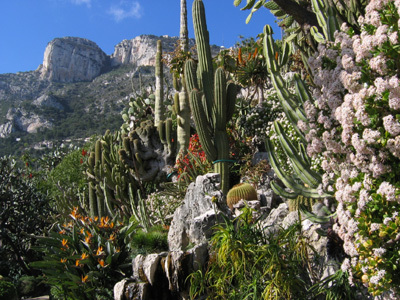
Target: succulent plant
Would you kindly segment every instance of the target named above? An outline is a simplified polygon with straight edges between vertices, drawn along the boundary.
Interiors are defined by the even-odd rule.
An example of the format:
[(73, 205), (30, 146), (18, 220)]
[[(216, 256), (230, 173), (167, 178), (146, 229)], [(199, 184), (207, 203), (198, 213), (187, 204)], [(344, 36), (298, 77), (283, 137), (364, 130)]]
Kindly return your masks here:
[(235, 204), (242, 200), (250, 201), (251, 200), (257, 200), (257, 193), (255, 189), (251, 184), (247, 183), (239, 183), (231, 188), (228, 193), (227, 196), (227, 205), (232, 209)]

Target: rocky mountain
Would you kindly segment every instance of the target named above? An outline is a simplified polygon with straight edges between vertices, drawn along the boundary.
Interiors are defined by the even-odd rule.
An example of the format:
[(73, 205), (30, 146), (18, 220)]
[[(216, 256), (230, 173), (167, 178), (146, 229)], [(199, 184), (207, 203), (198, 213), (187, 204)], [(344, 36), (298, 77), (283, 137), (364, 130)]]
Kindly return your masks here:
[(51, 41), (47, 46), (44, 55), (43, 63), (39, 68), (41, 79), (48, 79), (49, 81), (62, 82), (66, 82), (89, 81), (100, 75), (105, 70), (109, 69), (110, 63), (110, 59), (95, 43), (86, 39), (74, 37), (66, 37), (64, 38), (57, 38)]
[[(162, 39), (164, 53), (173, 52), (178, 42), (178, 37), (142, 35), (129, 40), (124, 40), (116, 45), (113, 53), (109, 56), (93, 42), (83, 38), (71, 37), (57, 38), (49, 42), (44, 52), (43, 62), (35, 71), (21, 72), (14, 74), (0, 74), (0, 155), (11, 153), (27, 144), (32, 144), (45, 139), (59, 140), (89, 136), (93, 134), (103, 134), (105, 129), (117, 129), (122, 123), (120, 112), (128, 104), (129, 98), (139, 90), (139, 73), (141, 74), (143, 86), (150, 88), (155, 84), (154, 70), (157, 39)], [(168, 68), (164, 68), (165, 76), (169, 82), (171, 78)], [(213, 50), (214, 54), (218, 53), (220, 47), (214, 46)], [(193, 39), (190, 44), (194, 45)]]

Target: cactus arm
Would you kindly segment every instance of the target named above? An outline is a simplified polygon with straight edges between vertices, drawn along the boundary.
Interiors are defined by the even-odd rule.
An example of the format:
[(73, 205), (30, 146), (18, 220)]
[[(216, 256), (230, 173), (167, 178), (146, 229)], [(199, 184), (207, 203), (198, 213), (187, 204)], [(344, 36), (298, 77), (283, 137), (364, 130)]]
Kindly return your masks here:
[(300, 178), (308, 185), (314, 188), (318, 187), (318, 185), (323, 181), (320, 175), (310, 169), (310, 165), (302, 159), (301, 155), (297, 154), (297, 149), (293, 145), (286, 135), (280, 123), (275, 121), (274, 124), (275, 130), (279, 137), (279, 140), (286, 154), (290, 159), (295, 171)]
[(229, 82), (227, 86), (227, 90), (226, 94), (227, 96), (227, 112), (226, 121), (228, 122), (232, 119), (234, 112), (236, 108), (236, 103), (237, 89), (238, 91), (236, 84), (232, 82)]
[(189, 97), (187, 92), (184, 90), (179, 93), (179, 97), (178, 101), (179, 107), (179, 111), (177, 114), (178, 123), (177, 130), (177, 138), (179, 146), (179, 152), (185, 152), (189, 145), (190, 133), (190, 116)]
[(210, 130), (207, 126), (207, 120), (205, 120), (205, 112), (202, 104), (201, 97), (200, 93), (196, 90), (192, 90), (189, 97), (190, 105), (195, 123), (199, 136), (200, 141), (203, 148), (207, 157), (211, 161), (215, 161), (217, 158), (217, 152), (215, 147), (212, 141), (212, 138)]
[(222, 68), (218, 68), (215, 73), (215, 85), (214, 94), (215, 100), (214, 104), (215, 108), (214, 122), (215, 126), (214, 125), (214, 130), (221, 131), (225, 130), (226, 126), (227, 116), (226, 112), (227, 106), (226, 83), (226, 80), (224, 72)]
[(304, 82), (297, 73), (294, 76), (295, 81), (295, 85), (296, 93), (297, 94), (300, 101), (301, 101), (303, 105), (306, 101), (311, 100), (311, 96)]
[(191, 60), (186, 61), (184, 71), (184, 75), (186, 83), (186, 86), (189, 93), (193, 90), (195, 89), (199, 90), (198, 81), (196, 71), (197, 65), (194, 60), (190, 59)]
[(271, 181), (270, 185), (273, 191), (278, 195), (286, 199), (296, 199), (299, 194), (293, 192), (289, 192), (285, 190), (281, 187), (275, 182)]
[(195, 0), (192, 7), (193, 23), (196, 42), (199, 64), (198, 63), (197, 74), (200, 88), (204, 91), (204, 93), (207, 105), (204, 110), (209, 118), (212, 114), (213, 104), (213, 95), (212, 88), (214, 85), (213, 81), (214, 77), (213, 67), (211, 53), (209, 41), (209, 33), (207, 29), (206, 21), (205, 12), (203, 1), (199, 0)]
[(155, 69), (156, 81), (155, 104), (155, 110), (154, 125), (157, 127), (161, 119), (162, 121), (164, 116), (163, 93), (163, 64), (161, 58), (162, 60), (162, 45), (161, 40), (158, 40), (157, 42), (156, 65)]
[(297, 183), (291, 178), (279, 167), (279, 163), (277, 159), (273, 150), (273, 146), (269, 140), (267, 139), (265, 144), (267, 149), (270, 164), (274, 170), (279, 179), (283, 182), (285, 186), (289, 188), (295, 193), (299, 195), (304, 195), (302, 196), (318, 199), (327, 198), (333, 196), (325, 193), (319, 194), (318, 190), (313, 188), (309, 188), (303, 185)]

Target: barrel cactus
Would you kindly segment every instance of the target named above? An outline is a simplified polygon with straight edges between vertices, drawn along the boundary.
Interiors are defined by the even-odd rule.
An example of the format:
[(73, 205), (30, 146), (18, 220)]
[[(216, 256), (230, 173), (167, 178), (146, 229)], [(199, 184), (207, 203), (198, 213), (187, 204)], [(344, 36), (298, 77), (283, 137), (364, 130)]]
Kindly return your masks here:
[(257, 200), (257, 193), (255, 189), (251, 184), (247, 183), (240, 183), (234, 186), (230, 190), (227, 195), (227, 205), (232, 209), (234, 205), (240, 201), (241, 200), (251, 201), (252, 200)]

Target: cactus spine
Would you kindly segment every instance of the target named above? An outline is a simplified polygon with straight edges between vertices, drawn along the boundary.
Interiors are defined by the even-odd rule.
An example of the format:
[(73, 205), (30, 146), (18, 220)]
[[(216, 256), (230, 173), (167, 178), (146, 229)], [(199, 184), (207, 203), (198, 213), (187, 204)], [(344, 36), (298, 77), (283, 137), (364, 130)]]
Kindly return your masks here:
[(164, 117), (164, 110), (163, 99), (164, 95), (163, 86), (163, 74), (162, 51), (162, 45), (161, 40), (158, 40), (157, 43), (156, 63), (155, 70), (156, 81), (155, 102), (155, 114), (154, 125), (157, 127), (161, 119), (162, 121)]
[(193, 4), (193, 21), (199, 62), (196, 69), (196, 64), (191, 60), (187, 61), (185, 65), (185, 73), (186, 87), (190, 92), (189, 96), (190, 104), (197, 131), (199, 135), (200, 141), (208, 159), (214, 162), (214, 170), (221, 175), (221, 189), (226, 195), (229, 185), (229, 165), (227, 161), (229, 158), (229, 148), (228, 137), (226, 131), (226, 124), (232, 116), (236, 99), (236, 86), (232, 83), (227, 83), (225, 73), (222, 68), (218, 68), (214, 73), (209, 42), (209, 36), (206, 23), (204, 5), (201, 0), (195, 0)]

